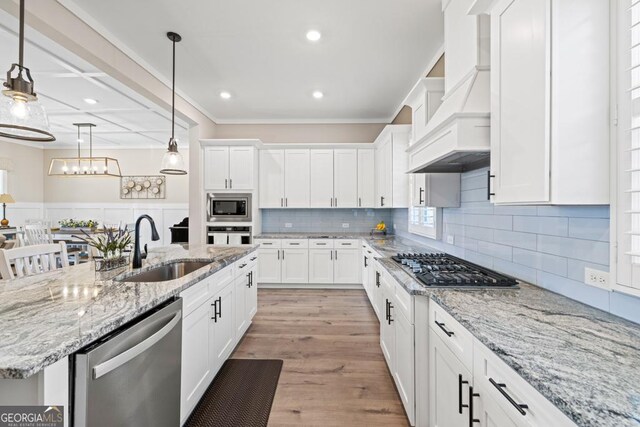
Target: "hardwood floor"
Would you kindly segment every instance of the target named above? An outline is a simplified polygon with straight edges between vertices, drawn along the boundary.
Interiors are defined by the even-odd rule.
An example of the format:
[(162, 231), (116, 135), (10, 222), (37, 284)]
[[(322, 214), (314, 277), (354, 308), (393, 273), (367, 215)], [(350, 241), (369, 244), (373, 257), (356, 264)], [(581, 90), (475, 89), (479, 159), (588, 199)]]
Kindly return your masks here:
[(363, 290), (309, 290), (267, 289), (258, 291), (258, 311), (249, 330), (233, 354), (232, 358), (270, 358), (283, 359), (284, 363), (269, 422), (271, 426), (290, 425), (359, 426), (368, 425), (407, 426), (408, 422), (379, 345), (379, 324)]

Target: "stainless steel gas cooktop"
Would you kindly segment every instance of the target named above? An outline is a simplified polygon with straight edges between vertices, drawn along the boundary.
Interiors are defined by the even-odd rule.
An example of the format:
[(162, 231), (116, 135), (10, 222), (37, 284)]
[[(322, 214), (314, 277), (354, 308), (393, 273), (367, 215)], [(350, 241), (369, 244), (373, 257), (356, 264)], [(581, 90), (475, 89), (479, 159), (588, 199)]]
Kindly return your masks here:
[(498, 287), (502, 288), (517, 287), (518, 282), (510, 277), (447, 254), (441, 253), (400, 253), (392, 257), (392, 259), (408, 268), (420, 282), (429, 287), (483, 288)]

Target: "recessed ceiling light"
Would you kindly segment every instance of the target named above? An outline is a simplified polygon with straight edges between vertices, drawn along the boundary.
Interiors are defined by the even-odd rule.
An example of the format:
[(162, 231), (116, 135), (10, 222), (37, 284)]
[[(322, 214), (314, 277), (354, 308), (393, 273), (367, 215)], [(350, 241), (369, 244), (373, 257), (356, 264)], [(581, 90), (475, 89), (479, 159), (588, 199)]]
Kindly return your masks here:
[(315, 30), (311, 30), (306, 33), (306, 37), (309, 41), (313, 41), (314, 42), (320, 40), (321, 36), (321, 34), (319, 31)]
[(85, 98), (84, 100), (87, 104), (94, 105), (98, 103), (98, 101), (94, 99), (90, 98)]
[(231, 94), (230, 93), (226, 91), (222, 91), (221, 93), (220, 91), (220, 97), (224, 99), (229, 99), (231, 98)]
[(313, 95), (314, 98), (319, 99), (323, 98), (324, 95), (323, 92), (319, 91), (314, 91), (312, 95)]

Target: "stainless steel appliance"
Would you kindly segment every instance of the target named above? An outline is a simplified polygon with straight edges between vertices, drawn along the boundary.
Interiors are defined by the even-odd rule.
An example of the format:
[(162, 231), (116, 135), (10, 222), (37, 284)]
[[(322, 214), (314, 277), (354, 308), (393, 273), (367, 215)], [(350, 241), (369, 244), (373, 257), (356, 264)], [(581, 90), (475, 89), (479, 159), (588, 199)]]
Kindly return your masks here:
[(502, 288), (517, 287), (517, 281), (510, 277), (453, 256), (443, 253), (401, 253), (391, 258), (406, 267), (420, 282), (429, 287), (466, 288), (485, 288), (498, 287)]
[(207, 198), (207, 216), (208, 222), (250, 222), (252, 218), (252, 195), (249, 193), (208, 193)]
[(252, 240), (251, 233), (252, 228), (249, 226), (209, 226), (207, 229), (207, 244), (226, 245), (236, 245), (251, 244)]
[(153, 310), (141, 319), (128, 324), (75, 354), (74, 427), (128, 426), (178, 426), (180, 421), (181, 351), (182, 321), (182, 299), (177, 299)]

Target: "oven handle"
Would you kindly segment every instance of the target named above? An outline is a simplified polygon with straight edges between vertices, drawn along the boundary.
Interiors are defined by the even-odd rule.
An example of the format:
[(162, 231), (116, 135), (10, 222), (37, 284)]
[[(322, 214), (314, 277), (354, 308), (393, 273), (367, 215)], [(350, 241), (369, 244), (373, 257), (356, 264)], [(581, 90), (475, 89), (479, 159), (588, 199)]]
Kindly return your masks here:
[(156, 344), (171, 332), (171, 331), (182, 318), (182, 310), (178, 310), (170, 321), (158, 331), (145, 340), (114, 357), (98, 365), (93, 368), (93, 376), (95, 380), (120, 367), (141, 354)]

